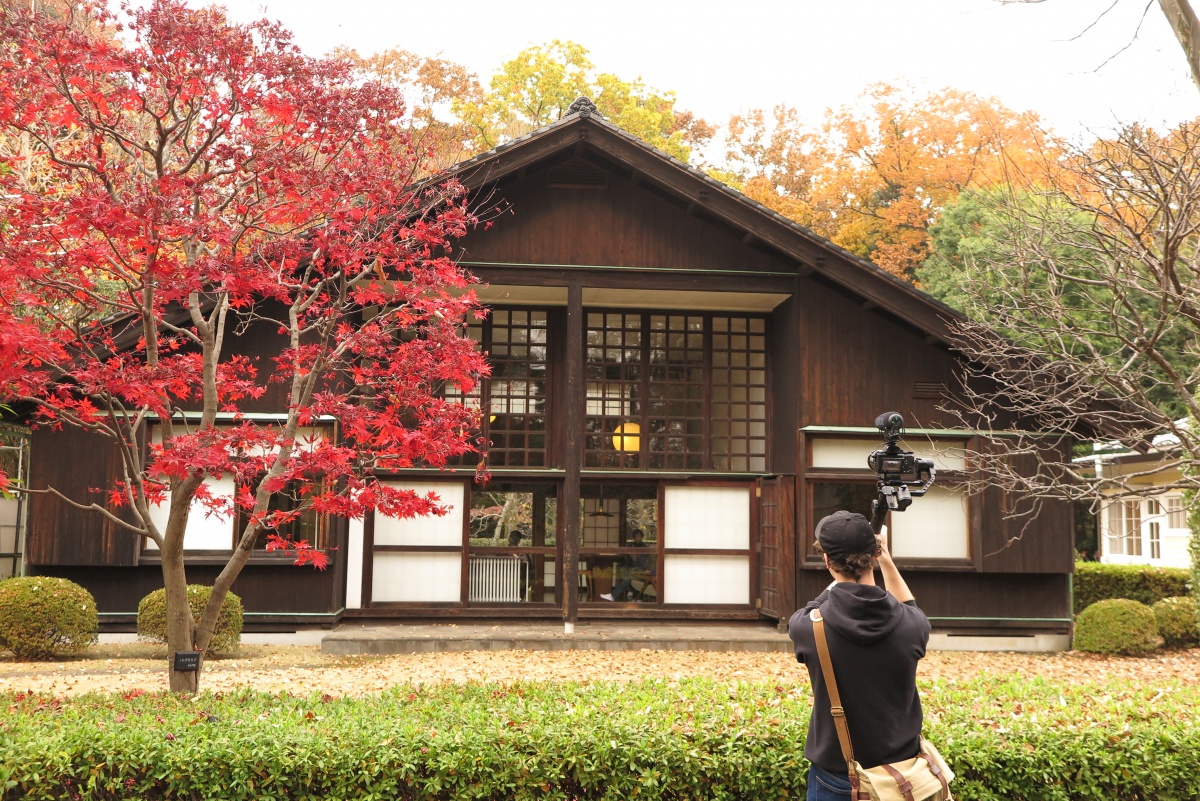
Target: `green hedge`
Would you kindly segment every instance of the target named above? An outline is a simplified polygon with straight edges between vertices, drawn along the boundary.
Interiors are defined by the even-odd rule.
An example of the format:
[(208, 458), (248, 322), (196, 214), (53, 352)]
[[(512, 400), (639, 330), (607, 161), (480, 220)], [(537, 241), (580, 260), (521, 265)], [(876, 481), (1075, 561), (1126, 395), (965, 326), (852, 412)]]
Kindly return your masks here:
[[(807, 764), (802, 754), (810, 706), (807, 682), (741, 683), (689, 680), (587, 685), (518, 683), (402, 687), (364, 699), (276, 696), (246, 691), (223, 696), (87, 696), (65, 701), (46, 696), (0, 695), (0, 784), (4, 799), (220, 798), (225, 799), (514, 799), (765, 800), (803, 797)], [(956, 797), (963, 801), (1190, 800), (1200, 796), (1200, 690), (1168, 681), (1133, 689), (1118, 682), (1080, 685), (984, 678), (922, 685), (929, 731), (956, 771)]]
[(1097, 601), (1118, 598), (1134, 600), (1150, 606), (1165, 598), (1190, 594), (1189, 571), (1184, 568), (1169, 568), (1133, 565), (1118, 565), (1089, 562), (1078, 562), (1075, 566), (1073, 586), (1074, 613), (1077, 614)]

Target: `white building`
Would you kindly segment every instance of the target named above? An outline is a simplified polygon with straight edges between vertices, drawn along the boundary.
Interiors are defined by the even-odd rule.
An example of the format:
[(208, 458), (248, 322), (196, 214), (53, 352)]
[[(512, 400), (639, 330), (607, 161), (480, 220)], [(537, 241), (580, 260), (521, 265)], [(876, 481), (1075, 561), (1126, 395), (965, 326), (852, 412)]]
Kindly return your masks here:
[[(1099, 512), (1098, 558), (1104, 564), (1140, 564), (1167, 567), (1190, 567), (1188, 546), (1190, 537), (1182, 490), (1166, 488), (1178, 483), (1180, 468), (1172, 447), (1179, 441), (1171, 434), (1155, 438), (1150, 452), (1140, 454), (1115, 444), (1097, 445), (1093, 456), (1077, 460), (1092, 462), (1098, 475), (1124, 481), (1130, 489), (1145, 489), (1148, 494), (1135, 496), (1126, 495), (1104, 504)], [(1152, 494), (1155, 487), (1164, 487), (1160, 494)]]

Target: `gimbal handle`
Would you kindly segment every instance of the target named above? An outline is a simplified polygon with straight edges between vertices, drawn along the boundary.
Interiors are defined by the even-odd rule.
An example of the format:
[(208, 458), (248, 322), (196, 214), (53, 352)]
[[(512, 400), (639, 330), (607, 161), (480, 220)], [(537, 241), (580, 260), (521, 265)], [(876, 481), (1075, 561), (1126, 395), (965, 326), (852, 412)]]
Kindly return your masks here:
[(870, 520), (870, 526), (874, 534), (877, 535), (881, 532), (884, 521), (889, 510), (888, 503), (881, 495), (872, 502), (872, 512)]

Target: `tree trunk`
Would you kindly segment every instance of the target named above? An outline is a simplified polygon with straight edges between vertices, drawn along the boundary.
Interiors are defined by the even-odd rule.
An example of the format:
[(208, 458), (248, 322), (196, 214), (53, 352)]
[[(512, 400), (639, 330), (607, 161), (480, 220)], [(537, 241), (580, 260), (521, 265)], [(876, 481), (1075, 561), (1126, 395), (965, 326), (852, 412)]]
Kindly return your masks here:
[[(1187, 522), (1190, 533), (1189, 544), (1188, 548), (1190, 557), (1190, 578), (1193, 598), (1196, 602), (1196, 623), (1200, 628), (1200, 505), (1197, 491), (1190, 490), (1184, 492), (1184, 505), (1187, 510)], [(1187, 461), (1184, 465), (1185, 472), (1195, 475), (1200, 471), (1200, 466), (1193, 461)], [(1190, 414), (1188, 420), (1189, 427), (1193, 430), (1200, 430), (1200, 418)], [(1200, 392), (1196, 395), (1200, 400)]]
[(1159, 0), (1160, 7), (1170, 24), (1185, 54), (1194, 83), (1200, 88), (1200, 22), (1189, 0)]
[(170, 512), (160, 552), (162, 572), (166, 597), (169, 687), (171, 692), (194, 693), (198, 691), (199, 670), (178, 672), (174, 667), (174, 653), (195, 651), (194, 624), (187, 592), (187, 581), (183, 548), (184, 534), (189, 516), (191, 499), (200, 480), (192, 477), (174, 488)]
[(165, 548), (162, 557), (162, 570), (166, 595), (169, 686), (171, 692), (194, 693), (198, 691), (199, 671), (176, 671), (174, 667), (174, 654), (178, 652), (189, 652), (194, 650), (194, 626), (187, 594), (187, 583), (181, 547), (170, 549), (176, 552), (168, 555)]

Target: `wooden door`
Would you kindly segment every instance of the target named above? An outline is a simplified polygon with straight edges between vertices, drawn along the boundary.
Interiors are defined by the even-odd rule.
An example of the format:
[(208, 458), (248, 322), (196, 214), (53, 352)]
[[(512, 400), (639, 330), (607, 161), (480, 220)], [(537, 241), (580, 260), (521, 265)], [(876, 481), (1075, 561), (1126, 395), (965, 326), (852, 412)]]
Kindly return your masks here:
[(795, 476), (778, 476), (759, 481), (759, 513), (760, 529), (758, 539), (759, 598), (758, 603), (760, 614), (778, 620), (786, 620), (794, 610), (796, 553), (795, 542)]

